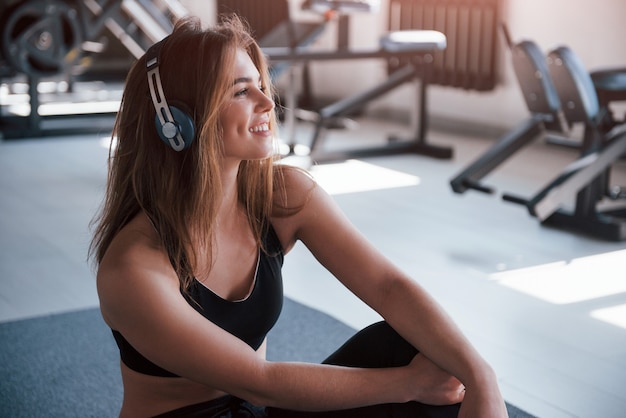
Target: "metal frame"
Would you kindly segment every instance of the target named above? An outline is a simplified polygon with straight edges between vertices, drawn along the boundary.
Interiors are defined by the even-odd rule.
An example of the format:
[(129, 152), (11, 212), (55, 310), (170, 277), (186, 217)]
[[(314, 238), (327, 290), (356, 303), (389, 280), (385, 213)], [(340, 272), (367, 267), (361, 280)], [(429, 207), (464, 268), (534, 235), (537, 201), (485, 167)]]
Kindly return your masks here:
[[(327, 106), (320, 110), (314, 134), (310, 144), (310, 157), (317, 162), (324, 162), (369, 156), (411, 152), (449, 160), (453, 156), (450, 148), (437, 147), (426, 142), (427, 106), (428, 67), (432, 64), (432, 52), (445, 48), (445, 42), (427, 41), (415, 45), (412, 50), (392, 51), (383, 48), (349, 49), (341, 47), (331, 51), (313, 51), (306, 47), (290, 48), (267, 47), (263, 49), (271, 62), (288, 62), (292, 64), (304, 64), (314, 61), (337, 60), (355, 60), (377, 58), (388, 60), (392, 58), (402, 58), (409, 59), (411, 63), (390, 75), (383, 83)], [(328, 124), (331, 120), (364, 106), (370, 101), (387, 93), (397, 87), (416, 78), (421, 80), (419, 99), (420, 118), (415, 137), (409, 142), (391, 139), (386, 146), (367, 149), (360, 148), (338, 152), (327, 152), (322, 149), (323, 137)]]
[[(626, 154), (626, 125), (618, 123), (609, 117), (605, 103), (599, 103), (596, 89), (588, 73), (570, 49), (565, 47), (557, 48), (546, 57), (538, 54), (538, 48), (529, 40), (513, 45), (504, 25), (503, 32), (512, 52), (514, 68), (528, 107), (532, 116), (497, 141), (494, 145), (450, 181), (454, 193), (462, 193), (470, 189), (490, 194), (495, 193), (494, 189), (481, 183), (481, 179), (520, 149), (548, 130), (567, 131), (566, 125), (579, 122), (585, 123), (585, 133), (582, 141), (580, 157), (563, 170), (559, 175), (531, 197), (525, 198), (504, 192), (501, 199), (525, 206), (531, 215), (537, 217), (542, 224), (575, 230), (613, 241), (626, 240), (626, 207), (601, 212), (597, 207), (599, 201), (607, 197), (614, 199), (626, 197), (626, 193), (620, 187), (617, 193), (608, 191), (610, 169), (612, 164)], [(574, 211), (567, 211), (563, 209), (567, 202), (575, 202)], [(564, 109), (561, 103), (568, 104)]]
[[(76, 2), (75, 22), (80, 29), (82, 41), (90, 41), (100, 34), (103, 29), (108, 29), (134, 57), (138, 58), (144, 54), (149, 45), (159, 40), (172, 30), (173, 25), (163, 13), (147, 0), (102, 0), (82, 0)], [(70, 85), (76, 82), (66, 69), (55, 75), (25, 74), (29, 89), (30, 113), (26, 116), (17, 116), (4, 113), (0, 115), (0, 124), (3, 138), (8, 139), (62, 135), (110, 130), (117, 112), (104, 111), (100, 112), (51, 115), (41, 115), (38, 110), (42, 100), (38, 91), (38, 85), (44, 79), (69, 79)], [(175, 0), (169, 0), (165, 2), (166, 12), (176, 18), (188, 12)], [(129, 33), (128, 27), (134, 28), (134, 32)], [(47, 14), (48, 9), (42, 11)]]
[[(548, 131), (561, 133), (566, 130), (561, 110), (561, 106), (557, 91), (551, 80), (549, 71), (544, 55), (539, 48), (533, 41), (525, 40), (514, 44), (505, 25), (500, 26), (505, 40), (509, 48), (514, 70), (528, 109), (531, 116), (502, 137), (482, 155), (465, 168), (450, 181), (451, 186), (454, 192), (461, 193), (471, 189), (490, 194), (496, 193), (492, 187), (484, 185), (480, 181), (519, 150), (533, 142), (538, 137)], [(516, 203), (525, 203), (524, 199), (510, 194), (504, 194), (502, 199)]]

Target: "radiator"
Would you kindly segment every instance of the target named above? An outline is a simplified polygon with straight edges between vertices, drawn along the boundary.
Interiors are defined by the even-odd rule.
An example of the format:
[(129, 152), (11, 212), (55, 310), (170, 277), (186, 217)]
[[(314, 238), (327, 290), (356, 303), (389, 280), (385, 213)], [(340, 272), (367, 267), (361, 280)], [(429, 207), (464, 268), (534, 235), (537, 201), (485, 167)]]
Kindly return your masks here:
[[(428, 74), (428, 83), (479, 91), (488, 91), (495, 88), (497, 81), (497, 33), (501, 0), (389, 0), (388, 30), (412, 30), (417, 29), (436, 30), (445, 34), (447, 38), (447, 49), (433, 53), (434, 60)], [(390, 73), (406, 63), (396, 60), (389, 63), (388, 68)]]

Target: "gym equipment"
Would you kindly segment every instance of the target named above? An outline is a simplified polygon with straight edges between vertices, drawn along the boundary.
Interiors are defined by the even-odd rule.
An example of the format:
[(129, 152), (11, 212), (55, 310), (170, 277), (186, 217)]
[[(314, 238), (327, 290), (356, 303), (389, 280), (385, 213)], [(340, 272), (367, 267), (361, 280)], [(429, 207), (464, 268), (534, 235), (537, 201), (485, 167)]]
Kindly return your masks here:
[[(570, 124), (580, 122), (585, 126), (581, 157), (571, 164), (556, 178), (526, 203), (530, 213), (538, 218), (544, 224), (576, 230), (610, 240), (621, 241), (626, 239), (626, 206), (603, 211), (598, 209), (598, 203), (607, 197), (613, 200), (626, 199), (626, 188), (618, 186), (611, 187), (609, 181), (611, 164), (626, 154), (626, 122), (618, 123), (608, 118), (609, 112), (607, 108), (602, 106), (593, 80), (574, 51), (565, 45), (550, 51), (547, 60), (551, 75), (563, 106), (564, 115)], [(626, 82), (620, 86), (615, 84), (612, 92), (622, 91), (620, 98), (626, 99)], [(574, 212), (566, 212), (561, 208), (567, 201), (575, 201)], [(612, 72), (615, 81), (626, 81), (623, 76), (617, 76), (618, 72)]]
[[(498, 52), (497, 35), (499, 18), (501, 7), (501, 0), (389, 0), (389, 31), (408, 30), (437, 30), (447, 35), (447, 48), (433, 52), (433, 60), (429, 76), (429, 84), (475, 91), (489, 91), (494, 89), (497, 83), (498, 75), (497, 58)], [(391, 60), (387, 63), (392, 70), (402, 66), (402, 61)]]
[[(267, 50), (270, 59), (277, 62), (287, 60), (292, 63), (329, 60), (347, 60), (377, 58), (385, 60), (388, 65), (388, 78), (382, 83), (370, 89), (326, 106), (319, 110), (314, 133), (310, 146), (310, 157), (318, 162), (323, 162), (348, 158), (409, 152), (440, 158), (452, 158), (452, 149), (435, 146), (426, 142), (427, 120), (427, 90), (429, 85), (434, 84), (486, 91), (495, 85), (495, 44), (491, 31), (495, 26), (499, 9), (497, 0), (478, 2), (474, 1), (390, 0), (388, 33), (382, 36), (378, 49), (358, 50), (348, 48), (349, 16), (354, 10), (363, 11), (376, 2), (354, 1), (312, 0), (305, 2), (309, 7), (336, 15), (338, 20), (338, 39), (336, 51), (279, 51), (273, 48)], [(362, 108), (369, 102), (380, 97), (401, 85), (419, 79), (416, 103), (420, 110), (411, 116), (417, 117), (415, 137), (408, 140), (389, 138), (385, 146), (369, 149), (358, 149), (332, 153), (324, 150), (325, 132), (336, 120)], [(455, 37), (447, 38), (444, 33), (454, 33)]]
[(47, 76), (65, 72), (70, 65), (75, 64), (82, 39), (82, 32), (79, 21), (76, 17), (76, 10), (70, 7), (64, 2), (57, 0), (51, 0), (47, 2), (41, 0), (24, 3), (15, 8), (4, 22), (2, 33), (2, 48), (9, 63), (18, 71), (37, 76)]
[[(562, 136), (567, 130), (566, 124), (561, 111), (561, 105), (558, 94), (551, 78), (544, 55), (536, 43), (531, 40), (523, 40), (514, 44), (504, 23), (501, 29), (509, 49), (514, 72), (531, 116), (502, 137), (482, 155), (456, 176), (450, 182), (454, 192), (461, 193), (471, 189), (491, 194), (496, 191), (491, 187), (483, 184), (479, 181), (523, 147), (533, 142), (542, 133), (551, 132)], [(506, 200), (517, 201), (512, 195), (506, 194), (502, 197)]]
[(599, 105), (603, 108), (609, 108), (609, 103), (617, 101), (622, 101), (626, 100), (626, 67), (622, 68), (614, 68), (598, 70), (591, 72), (590, 75), (598, 96)]
[[(104, 125), (110, 125), (117, 109), (100, 109), (88, 111), (85, 106), (77, 112), (66, 112), (47, 114), (41, 114), (41, 105), (55, 105), (57, 101), (74, 102), (81, 100), (83, 93), (92, 101), (102, 96), (115, 96), (112, 91), (103, 91), (101, 83), (94, 83), (78, 88), (78, 84), (89, 78), (88, 73), (98, 55), (106, 54), (110, 39), (105, 35), (112, 35), (114, 40), (122, 45), (127, 58), (120, 61), (121, 69), (115, 69), (121, 83), (133, 60), (142, 56), (149, 46), (165, 37), (173, 28), (172, 21), (188, 13), (176, 0), (160, 0), (160, 7), (148, 0), (23, 0), (1, 10), (2, 31), (1, 54), (2, 75), (10, 90), (25, 79), (28, 86), (28, 110), (26, 115), (14, 112), (11, 106), (3, 104), (0, 114), (0, 124), (3, 138), (17, 138), (103, 130), (103, 123), (93, 123), (104, 118), (110, 119)], [(57, 83), (62, 82), (68, 86), (64, 91), (43, 94), (39, 86), (44, 82)], [(121, 93), (121, 86), (113, 101), (118, 100)], [(81, 121), (82, 117), (88, 117), (90, 121)], [(18, 100), (12, 97), (7, 103)]]
[[(612, 100), (626, 100), (626, 82), (623, 69), (603, 70), (604, 88), (595, 85), (591, 74), (587, 72), (571, 49), (564, 47), (558, 48), (545, 57), (534, 42), (525, 40), (513, 45), (506, 27), (502, 25), (503, 32), (510, 47), (514, 70), (531, 116), (510, 132), (501, 138), (482, 155), (449, 182), (454, 192), (461, 193), (471, 189), (490, 194), (495, 192), (494, 188), (482, 184), (480, 180), (517, 151), (532, 142), (540, 135), (556, 134), (568, 141), (569, 128), (576, 123), (583, 123), (585, 127), (584, 138), (580, 146), (581, 156), (567, 167), (555, 178), (529, 199), (506, 193), (502, 195), (503, 200), (526, 206), (530, 214), (538, 218), (542, 224), (577, 230), (610, 240), (626, 240), (626, 211), (622, 209), (601, 212), (597, 208), (598, 203), (605, 198), (614, 200), (626, 198), (623, 188), (609, 186), (610, 166), (626, 152), (626, 130), (624, 122), (612, 118), (608, 105)], [(611, 101), (606, 98), (601, 102), (598, 91), (606, 90), (609, 85), (612, 92)], [(569, 202), (575, 202), (575, 210), (571, 214), (562, 208)]]
[[(357, 50), (348, 48), (348, 34), (349, 14), (353, 12), (352, 6), (356, 5), (358, 11), (369, 10), (366, 6), (372, 7), (371, 2), (325, 1), (321, 2), (313, 0), (306, 2), (306, 6), (338, 21), (338, 37), (336, 49), (329, 51), (313, 51), (306, 48), (264, 48), (271, 62), (288, 62), (292, 64), (305, 64), (313, 61), (336, 60), (349, 60), (373, 58), (389, 59), (401, 56), (411, 57), (416, 61), (423, 61), (423, 57), (434, 50), (445, 48), (446, 40), (444, 35), (436, 31), (404, 33), (406, 35), (412, 35), (412, 38), (397, 39), (397, 35), (388, 34), (382, 38), (379, 48), (374, 48)], [(326, 129), (329, 123), (353, 110), (361, 107), (369, 101), (414, 78), (419, 71), (414, 64), (409, 64), (406, 69), (390, 78), (384, 83), (374, 89), (350, 98), (342, 100), (323, 108), (317, 112), (315, 133), (311, 141), (309, 157), (319, 162), (345, 158), (368, 152), (361, 150), (333, 155), (320, 151), (321, 138), (322, 130)], [(390, 151), (392, 147), (385, 147), (369, 151), (369, 153), (378, 155)]]

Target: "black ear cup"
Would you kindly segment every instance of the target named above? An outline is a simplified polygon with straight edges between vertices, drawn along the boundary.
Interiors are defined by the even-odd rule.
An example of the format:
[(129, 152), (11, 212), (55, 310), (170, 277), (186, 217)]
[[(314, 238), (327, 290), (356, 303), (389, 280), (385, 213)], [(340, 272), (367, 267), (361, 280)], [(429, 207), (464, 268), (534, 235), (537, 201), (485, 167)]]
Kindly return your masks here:
[(193, 142), (195, 135), (195, 127), (192, 118), (186, 112), (175, 106), (169, 106), (164, 95), (159, 69), (160, 57), (160, 50), (165, 40), (162, 40), (147, 50), (145, 58), (148, 82), (151, 98), (156, 112), (155, 125), (159, 137), (175, 151), (181, 151), (189, 147)]
[(155, 117), (155, 127), (160, 138), (168, 145), (177, 150), (181, 147), (177, 140), (179, 134), (182, 141), (182, 149), (187, 149), (192, 143), (195, 137), (195, 126), (191, 117), (186, 112), (175, 106), (169, 106), (170, 113), (174, 121), (166, 121), (163, 125), (161, 122), (157, 114)]

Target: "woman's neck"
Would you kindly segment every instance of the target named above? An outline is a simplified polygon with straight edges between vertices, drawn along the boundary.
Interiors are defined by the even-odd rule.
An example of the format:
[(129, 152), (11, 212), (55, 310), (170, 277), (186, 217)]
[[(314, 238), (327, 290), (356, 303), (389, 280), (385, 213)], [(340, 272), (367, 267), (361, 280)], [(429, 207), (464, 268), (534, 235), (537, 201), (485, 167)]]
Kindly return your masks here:
[(231, 164), (231, 165), (223, 167), (222, 176), (222, 194), (216, 220), (218, 224), (230, 223), (240, 219), (241, 212), (240, 211), (241, 206), (239, 202), (238, 189), (238, 183), (237, 181), (239, 164)]

